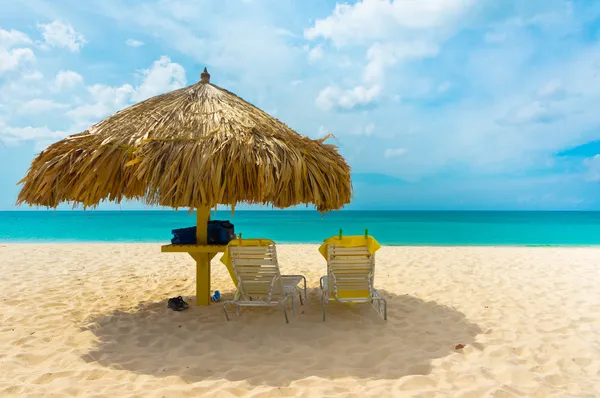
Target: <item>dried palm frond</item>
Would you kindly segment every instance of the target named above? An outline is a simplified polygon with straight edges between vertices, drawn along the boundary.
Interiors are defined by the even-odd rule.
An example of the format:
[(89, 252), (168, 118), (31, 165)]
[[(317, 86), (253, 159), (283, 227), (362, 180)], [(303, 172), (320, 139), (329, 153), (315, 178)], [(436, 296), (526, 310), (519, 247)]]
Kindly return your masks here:
[(314, 140), (300, 135), (283, 123), (230, 92), (211, 84), (205, 68), (201, 81), (191, 86), (154, 97), (118, 112), (81, 133), (52, 144), (35, 158), (26, 176), (21, 180), (22, 186), (17, 202), (54, 208), (61, 202), (71, 202), (92, 208), (104, 200), (119, 202), (124, 199), (139, 199), (147, 204), (174, 207), (213, 208), (220, 204), (234, 206), (239, 203), (271, 204), (276, 207), (283, 208), (299, 204), (314, 204), (318, 211), (338, 209), (351, 201), (352, 191), (349, 166), (333, 145), (324, 144), (324, 140)]

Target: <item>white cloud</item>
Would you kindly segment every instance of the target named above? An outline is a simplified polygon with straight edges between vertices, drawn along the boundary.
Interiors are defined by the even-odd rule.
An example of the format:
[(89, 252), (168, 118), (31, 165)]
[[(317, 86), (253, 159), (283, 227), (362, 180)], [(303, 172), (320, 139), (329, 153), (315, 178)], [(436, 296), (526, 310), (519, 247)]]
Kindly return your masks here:
[[(367, 62), (362, 75), (363, 84), (385, 88), (384, 80), (390, 68), (402, 66), (413, 61), (437, 56), (443, 42), (449, 38), (456, 28), (456, 21), (475, 0), (423, 0), (417, 1), (389, 0), (363, 0), (352, 5), (346, 4), (337, 4), (332, 14), (325, 18), (315, 21), (314, 25), (304, 31), (306, 39), (313, 40), (320, 38), (331, 41), (339, 50), (367, 48), (365, 55)], [(330, 103), (321, 99), (321, 103), (326, 105)]]
[(40, 80), (43, 78), (43, 74), (39, 71), (33, 71), (35, 72), (27, 73), (23, 74), (22, 76), (23, 80), (30, 81), (35, 81)]
[(8, 73), (7, 78), (3, 78), (0, 73), (0, 103), (7, 105), (7, 109), (14, 105), (18, 108), (23, 102), (32, 99), (45, 97), (48, 93), (48, 84), (44, 76), (40, 71), (31, 69), (27, 63), (24, 63), (16, 69)]
[(125, 43), (127, 46), (134, 47), (139, 47), (144, 45), (144, 42), (138, 40), (132, 39), (127, 39)]
[(364, 72), (364, 80), (367, 82), (377, 82), (383, 79), (385, 70), (403, 61), (436, 56), (439, 50), (437, 46), (431, 43), (423, 42), (414, 42), (410, 44), (384, 44), (376, 43), (370, 46), (366, 55), (368, 62)]
[(404, 30), (424, 30), (438, 28), (450, 22), (475, 1), (471, 0), (424, 0), (416, 1), (394, 0), (390, 1), (372, 0), (362, 0), (353, 5), (338, 3), (330, 16), (316, 21), (313, 27), (305, 30), (305, 37), (311, 40), (320, 37), (332, 40), (337, 46), (342, 46), (368, 42), (372, 40), (389, 39), (391, 35)]
[(56, 20), (48, 24), (39, 24), (38, 26), (41, 30), (46, 44), (51, 47), (67, 48), (72, 52), (79, 52), (86, 42), (84, 36), (80, 33), (76, 32), (70, 24), (65, 24), (58, 20)]
[(584, 159), (583, 163), (587, 170), (585, 177), (587, 181), (596, 182), (600, 181), (600, 153), (592, 157)]
[(552, 121), (560, 116), (560, 112), (551, 110), (548, 106), (538, 101), (534, 101), (529, 103), (510, 109), (505, 118), (500, 121), (502, 123), (517, 125), (521, 124), (536, 123), (543, 123)]
[(384, 153), (384, 157), (389, 159), (390, 158), (399, 157), (405, 155), (407, 152), (408, 151), (404, 148), (399, 148), (393, 149), (389, 148), (391, 149), (386, 149)]
[[(201, 13), (196, 0), (185, 2), (184, 12), (172, 11), (174, 2), (153, 1), (143, 5), (107, 1), (103, 7), (83, 2), (81, 7), (95, 10), (105, 18), (113, 18), (116, 27), (129, 22), (133, 33), (138, 29), (151, 32), (175, 56), (180, 53), (202, 66), (209, 65), (215, 82), (266, 109), (274, 109), (284, 97), (290, 106), (280, 108), (281, 118), (300, 131), (316, 131), (321, 123), (347, 136), (346, 155), (354, 141), (365, 140), (351, 135), (368, 134), (367, 123), (376, 122), (378, 140), (371, 140), (360, 148), (368, 155), (357, 159), (354, 168), (385, 168), (384, 150), (401, 146), (409, 150), (401, 159), (409, 166), (397, 172), (417, 179), (457, 165), (467, 173), (504, 172), (508, 170), (524, 170), (533, 165), (540, 165), (554, 151), (598, 137), (593, 129), (600, 121), (595, 105), (600, 101), (598, 79), (600, 48), (590, 42), (580, 43), (570, 36), (559, 42), (543, 38), (516, 24), (505, 33), (487, 12), (490, 6), (478, 4), (475, 18), (459, 19), (468, 2), (438, 2), (439, 8), (407, 20), (387, 11), (395, 7), (418, 9), (435, 4), (434, 0), (416, 1), (366, 1), (343, 8), (355, 10), (370, 6), (372, 17), (340, 15), (354, 22), (346, 26), (328, 17), (329, 27), (318, 22), (309, 27), (305, 35), (313, 40), (307, 48), (283, 33), (277, 34), (277, 27), (284, 22), (280, 15), (256, 1), (250, 8), (238, 3), (234, 9), (206, 3), (216, 14), (203, 24), (195, 24)], [(139, 99), (161, 91), (148, 82), (148, 91), (142, 90), (144, 74), (136, 84), (125, 79), (115, 87), (104, 86), (108, 94), (97, 92), (82, 96), (72, 114), (76, 122), (91, 124)], [(508, 36), (500, 45), (488, 45), (481, 40), (487, 31)], [(432, 107), (428, 100), (457, 87), (456, 96)], [(310, 67), (308, 50), (326, 48), (326, 55)], [(343, 109), (351, 112), (310, 113), (310, 101), (324, 109)], [(32, 82), (45, 92), (47, 82), (52, 83), (53, 71), (41, 69), (48, 76), (41, 82)], [(464, 33), (447, 42), (461, 26), (473, 22)], [(303, 6), (290, 3), (288, 12), (304, 11)], [(554, 99), (561, 90), (570, 95), (556, 104)], [(174, 81), (164, 78), (161, 84), (171, 90)], [(425, 57), (438, 57), (421, 64), (412, 62)], [(11, 114), (10, 104), (5, 103), (2, 113)], [(27, 99), (43, 96), (29, 91)], [(364, 107), (375, 101), (382, 103), (376, 107)], [(575, 60), (584, 52), (590, 53), (588, 57)], [(296, 31), (298, 25), (288, 25), (289, 30)], [(549, 83), (559, 76), (560, 84)], [(6, 90), (2, 86), (0, 96), (5, 97)], [(404, 99), (393, 104), (392, 98)], [(417, 127), (419, 133), (408, 133)], [(463, 8), (452, 12), (454, 6)]]
[(79, 106), (66, 113), (74, 120), (76, 130), (82, 130), (86, 129), (103, 118), (125, 107), (131, 103), (131, 98), (135, 91), (132, 85), (126, 84), (119, 87), (112, 87), (99, 84), (87, 87), (93, 102)]
[(28, 48), (22, 48), (10, 49), (0, 48), (0, 74), (19, 68), (22, 64), (30, 64), (35, 62), (36, 58), (32, 50)]
[(0, 48), (8, 49), (17, 45), (21, 45), (32, 44), (32, 40), (24, 33), (13, 29), (9, 30), (5, 30), (0, 28)]
[(0, 136), (4, 141), (9, 142), (30, 141), (47, 140), (51, 140), (63, 138), (69, 134), (63, 131), (54, 131), (45, 126), (43, 127), (34, 127), (30, 126), (24, 127), (12, 127), (0, 125)]
[(59, 90), (68, 89), (75, 87), (83, 83), (83, 77), (76, 72), (69, 70), (63, 70), (58, 73), (55, 78), (54, 83), (54, 87)]
[[(307, 53), (299, 43), (301, 39), (293, 36), (298, 27), (293, 25), (282, 25), (290, 22), (271, 8), (260, 2), (247, 5), (238, 2), (228, 3), (208, 2), (204, 0), (168, 1), (153, 0), (148, 2), (103, 2), (103, 7), (96, 7), (88, 2), (82, 5), (84, 9), (102, 14), (106, 18), (114, 19), (118, 25), (125, 24), (131, 29), (152, 33), (161, 46), (169, 48), (172, 54), (182, 53), (201, 66), (208, 66), (214, 82), (232, 88), (238, 94), (249, 93), (245, 97), (263, 107), (260, 98), (273, 98), (277, 93), (288, 92), (290, 86), (286, 83), (301, 78), (307, 58)], [(200, 78), (196, 73), (190, 80), (196, 81)], [(284, 7), (298, 7), (290, 3)], [(299, 11), (307, 11), (303, 6)], [(212, 15), (207, 20), (206, 15)]]
[(137, 87), (127, 84), (118, 87), (114, 87), (98, 84), (87, 87), (92, 101), (70, 110), (67, 114), (75, 123), (75, 130), (83, 130), (107, 116), (136, 102), (142, 101), (153, 96), (184, 87), (186, 83), (185, 70), (181, 65), (174, 63), (168, 57), (164, 56), (154, 62), (151, 68), (141, 71), (142, 81)]
[(69, 106), (66, 104), (59, 103), (52, 100), (46, 99), (33, 99), (22, 104), (19, 109), (19, 113), (29, 114), (33, 115), (45, 112), (68, 108)]
[(375, 130), (375, 125), (372, 123), (371, 123), (366, 126), (365, 126), (364, 130), (364, 134), (367, 136), (371, 136)]
[(345, 90), (335, 86), (329, 86), (322, 90), (321, 90), (316, 99), (316, 105), (323, 110), (330, 110), (334, 108), (351, 109), (357, 106), (362, 106), (367, 105), (375, 101), (380, 94), (380, 87), (376, 85), (369, 88), (362, 86), (357, 86), (352, 89)]
[(184, 68), (180, 65), (171, 61), (169, 57), (161, 56), (159, 60), (155, 61), (150, 69), (146, 69), (141, 72), (143, 76), (143, 83), (136, 89), (132, 99), (137, 102), (144, 100), (153, 96), (184, 87), (186, 84), (186, 77)]
[(324, 52), (322, 46), (318, 45), (314, 47), (309, 49), (308, 54), (308, 58), (310, 62), (314, 62), (320, 59), (324, 56)]

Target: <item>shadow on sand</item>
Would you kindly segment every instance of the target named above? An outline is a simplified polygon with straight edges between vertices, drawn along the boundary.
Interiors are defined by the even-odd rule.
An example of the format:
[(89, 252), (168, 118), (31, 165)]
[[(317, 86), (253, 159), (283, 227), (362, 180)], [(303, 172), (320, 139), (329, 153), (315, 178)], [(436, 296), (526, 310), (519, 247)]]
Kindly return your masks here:
[(220, 303), (205, 307), (195, 307), (193, 298), (186, 298), (191, 304), (188, 311), (176, 312), (168, 311), (166, 301), (140, 305), (135, 312), (116, 311), (108, 315), (92, 319), (85, 329), (94, 333), (98, 339), (98, 345), (82, 358), (89, 362), (95, 362), (110, 367), (161, 377), (176, 375), (190, 383), (208, 379), (245, 380), (253, 385), (288, 386), (291, 382), (313, 376), (332, 379), (346, 377), (377, 379), (398, 379), (407, 375), (424, 375), (431, 372), (431, 360), (445, 357), (455, 352), (457, 344), (470, 345), (482, 330), (475, 324), (469, 323), (463, 314), (453, 309), (406, 295), (400, 296), (380, 291), (388, 301), (388, 321), (384, 322), (375, 309), (369, 305), (346, 306), (335, 303), (329, 304), (327, 322), (322, 321), (318, 289), (309, 291), (308, 304), (298, 306), (290, 324), (286, 324), (281, 309), (249, 309), (227, 323)]

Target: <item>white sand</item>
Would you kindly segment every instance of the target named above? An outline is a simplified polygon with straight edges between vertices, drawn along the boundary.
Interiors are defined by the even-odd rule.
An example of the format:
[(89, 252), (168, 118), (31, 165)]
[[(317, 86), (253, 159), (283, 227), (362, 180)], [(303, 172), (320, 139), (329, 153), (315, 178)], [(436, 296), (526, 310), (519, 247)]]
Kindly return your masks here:
[[(143, 244), (21, 245), (0, 245), (0, 396), (128, 396), (161, 397), (190, 396), (241, 397), (294, 396), (312, 397), (331, 396), (505, 397), (520, 396), (596, 397), (600, 392), (600, 248), (382, 248), (378, 253), (376, 283), (389, 302), (389, 321), (385, 323), (371, 306), (347, 307), (331, 303), (327, 322), (322, 322), (316, 285), (326, 265), (313, 245), (283, 245), (278, 248), (283, 272), (306, 274), (310, 285), (309, 301), (287, 325), (280, 310), (254, 309), (226, 323), (221, 304), (175, 313), (166, 308), (166, 298), (180, 294), (193, 304), (195, 289), (193, 261), (185, 254), (160, 254), (158, 245)], [(229, 298), (233, 287), (223, 265), (213, 261), (213, 287)]]

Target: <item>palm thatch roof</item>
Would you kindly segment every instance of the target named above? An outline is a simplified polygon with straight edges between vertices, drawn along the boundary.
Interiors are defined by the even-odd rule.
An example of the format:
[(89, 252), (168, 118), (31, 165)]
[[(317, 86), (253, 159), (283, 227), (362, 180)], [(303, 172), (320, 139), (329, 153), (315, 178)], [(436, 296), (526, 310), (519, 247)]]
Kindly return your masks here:
[(52, 144), (34, 159), (27, 174), (21, 181), (23, 185), (16, 204), (25, 203), (55, 208), (63, 201), (94, 208), (103, 200), (119, 202), (125, 199), (138, 199), (150, 205), (197, 208), (204, 207), (213, 208), (220, 204), (234, 206), (239, 203), (270, 204), (279, 208), (302, 204), (314, 204), (318, 211), (327, 211), (341, 208), (351, 200), (352, 192), (349, 166), (333, 145), (324, 144), (325, 139), (315, 140), (300, 135), (283, 123), (228, 91), (210, 83), (210, 77), (205, 68), (199, 83), (151, 98), (118, 112), (81, 133)]

